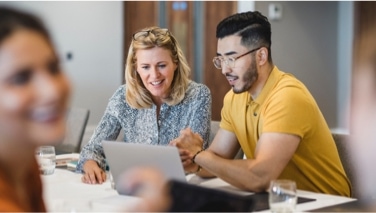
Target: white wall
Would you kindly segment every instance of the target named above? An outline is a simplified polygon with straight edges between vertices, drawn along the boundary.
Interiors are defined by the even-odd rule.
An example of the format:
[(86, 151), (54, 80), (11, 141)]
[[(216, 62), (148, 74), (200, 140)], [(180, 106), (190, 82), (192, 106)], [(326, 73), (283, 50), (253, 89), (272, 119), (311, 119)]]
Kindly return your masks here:
[(346, 105), (350, 90), (352, 39), (352, 24), (348, 22), (353, 19), (352, 8), (352, 4), (348, 3), (332, 1), (328, 1), (274, 2), (267, 2), (255, 1), (255, 9), (266, 15), (268, 14), (268, 7), (270, 3), (277, 3), (282, 5), (282, 18), (279, 20), (271, 20), (272, 34), (272, 57), (275, 64), (282, 70), (293, 74), (304, 83), (311, 92), (325, 117), (330, 128), (342, 128), (347, 127), (343, 123)]
[[(71, 79), (74, 90), (71, 105), (81, 107), (90, 109), (91, 113), (88, 125), (94, 125), (98, 123), (106, 107), (108, 100), (117, 88), (122, 83), (123, 61), (123, 9), (122, 2), (32, 2), (10, 2), (0, 2), (0, 5), (6, 5), (32, 12), (41, 17), (46, 24), (50, 31), (63, 61), (63, 66)], [(72, 60), (67, 60), (66, 54), (70, 52), (73, 56)]]
[[(351, 86), (351, 69), (353, 2), (284, 2), (278, 1), (283, 7), (282, 19), (278, 21), (271, 21), (272, 29), (272, 54), (274, 62), (280, 69), (292, 73), (305, 83), (316, 99), (331, 128), (346, 128), (346, 109)], [(9, 5), (32, 11), (42, 17), (48, 26), (64, 59), (68, 52), (73, 53), (73, 61), (64, 60), (64, 66), (72, 81), (74, 88), (72, 105), (88, 108), (92, 111), (88, 125), (96, 125), (101, 117), (109, 98), (122, 81), (123, 63), (123, 11), (122, 2), (10, 2), (0, 2), (0, 5)], [(268, 5), (274, 2), (248, 1), (238, 1), (238, 13), (250, 10), (258, 10), (264, 14), (268, 14)]]
[(250, 11), (254, 11), (255, 5), (255, 1), (243, 0), (239, 1), (238, 2), (238, 10), (237, 10), (239, 13), (244, 12)]

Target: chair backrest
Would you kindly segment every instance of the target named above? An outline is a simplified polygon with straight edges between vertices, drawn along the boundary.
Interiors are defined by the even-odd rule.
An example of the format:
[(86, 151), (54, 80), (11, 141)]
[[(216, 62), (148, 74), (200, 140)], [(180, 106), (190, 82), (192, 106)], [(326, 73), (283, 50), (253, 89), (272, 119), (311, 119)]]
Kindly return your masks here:
[(211, 129), (209, 139), (209, 145), (212, 142), (216, 134), (220, 127), (219, 128), (220, 121), (213, 121), (212, 119), (211, 124)]
[(358, 197), (359, 193), (357, 190), (356, 177), (354, 165), (351, 155), (351, 152), (349, 152), (348, 143), (351, 138), (348, 134), (336, 133), (332, 133), (333, 138), (336, 144), (339, 155), (346, 174), (350, 181), (352, 186), (352, 197)]
[(89, 109), (74, 107), (73, 107), (69, 109), (69, 110), (67, 118), (67, 124), (66, 135), (63, 141), (63, 142), (58, 145), (55, 146), (56, 152), (59, 153), (79, 153), (81, 148), (82, 139), (84, 135), (85, 130), (90, 113)]
[[(220, 121), (213, 121), (212, 119), (211, 124), (211, 129), (209, 139), (209, 145), (210, 145), (214, 138), (220, 127), (220, 125), (219, 127)], [(236, 153), (235, 159), (243, 159), (244, 155), (244, 153), (241, 148), (240, 148), (237, 154)]]

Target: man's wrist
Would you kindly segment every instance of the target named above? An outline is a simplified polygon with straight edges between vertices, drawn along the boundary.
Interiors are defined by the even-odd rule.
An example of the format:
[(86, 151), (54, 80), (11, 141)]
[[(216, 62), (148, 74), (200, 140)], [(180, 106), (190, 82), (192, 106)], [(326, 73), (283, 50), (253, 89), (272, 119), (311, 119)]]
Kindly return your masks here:
[(194, 153), (194, 156), (192, 157), (192, 161), (194, 164), (195, 162), (196, 164), (195, 159), (197, 156), (199, 154), (204, 151), (206, 150), (204, 149), (199, 150), (198, 153), (197, 151), (195, 155)]

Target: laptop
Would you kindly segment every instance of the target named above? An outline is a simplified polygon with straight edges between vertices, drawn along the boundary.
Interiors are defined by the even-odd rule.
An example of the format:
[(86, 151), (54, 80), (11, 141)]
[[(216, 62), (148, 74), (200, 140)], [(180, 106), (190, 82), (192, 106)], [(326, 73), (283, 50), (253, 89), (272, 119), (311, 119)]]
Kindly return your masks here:
[[(119, 179), (119, 175), (128, 169), (139, 166), (151, 166), (156, 168), (160, 170), (165, 175), (168, 180), (176, 180), (186, 182), (185, 174), (177, 148), (172, 146), (164, 146), (141, 144), (123, 142), (113, 141), (102, 141), (102, 144), (106, 158), (108, 164), (115, 184), (115, 189)], [(116, 189), (119, 194), (125, 194), (118, 189)]]

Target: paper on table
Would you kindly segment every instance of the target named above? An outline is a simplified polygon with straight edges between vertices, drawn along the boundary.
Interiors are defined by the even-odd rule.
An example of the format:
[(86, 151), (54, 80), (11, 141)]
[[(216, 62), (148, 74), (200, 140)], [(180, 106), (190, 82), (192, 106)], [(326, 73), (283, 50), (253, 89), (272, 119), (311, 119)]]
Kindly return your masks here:
[(140, 202), (142, 202), (141, 198), (123, 195), (115, 195), (111, 196), (98, 199), (92, 200), (91, 204), (96, 211), (101, 211), (124, 212), (128, 211), (130, 209), (134, 209), (132, 208), (136, 205), (140, 205)]
[(63, 167), (68, 165), (68, 163), (70, 163), (74, 161), (77, 161), (79, 157), (79, 154), (77, 153), (72, 153), (68, 154), (64, 154), (56, 155), (56, 166), (59, 167)]

